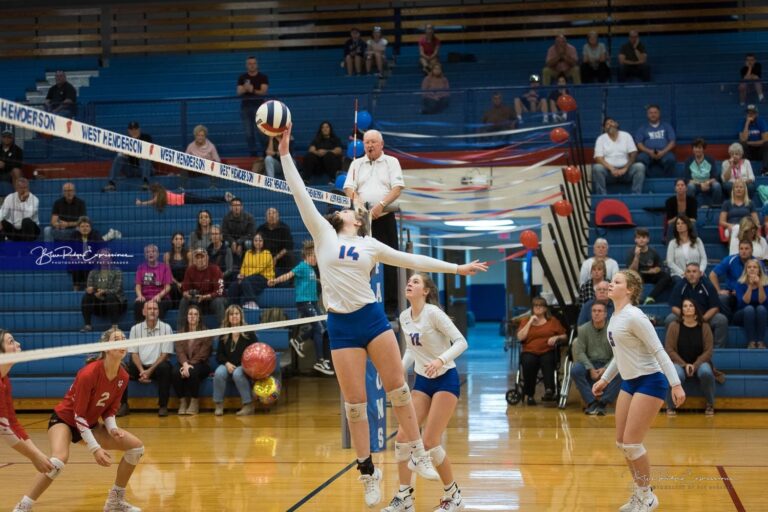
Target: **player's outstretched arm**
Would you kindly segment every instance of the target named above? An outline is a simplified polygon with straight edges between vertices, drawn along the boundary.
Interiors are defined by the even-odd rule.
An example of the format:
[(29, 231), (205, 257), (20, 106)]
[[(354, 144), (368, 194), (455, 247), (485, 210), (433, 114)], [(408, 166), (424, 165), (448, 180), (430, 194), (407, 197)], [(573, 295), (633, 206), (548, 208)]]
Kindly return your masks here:
[(414, 269), (419, 271), (458, 274), (465, 276), (487, 271), (488, 267), (487, 263), (476, 260), (466, 264), (460, 265), (433, 258), (426, 256), (407, 253), (393, 249), (382, 243), (376, 240), (377, 256), (380, 261), (388, 265)]

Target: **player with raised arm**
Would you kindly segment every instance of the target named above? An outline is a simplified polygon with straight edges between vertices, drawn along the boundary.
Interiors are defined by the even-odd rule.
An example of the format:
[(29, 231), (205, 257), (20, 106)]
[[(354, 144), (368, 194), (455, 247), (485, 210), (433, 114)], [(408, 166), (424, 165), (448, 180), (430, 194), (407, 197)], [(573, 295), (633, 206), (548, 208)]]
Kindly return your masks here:
[(303, 221), (313, 238), (318, 265), (323, 279), (323, 297), (328, 313), (327, 321), (333, 361), (337, 377), (345, 402), (345, 408), (361, 481), (365, 489), (365, 502), (370, 508), (380, 502), (381, 469), (375, 468), (371, 457), (365, 383), (366, 358), (370, 357), (378, 372), (402, 432), (401, 453), (407, 453), (409, 467), (425, 478), (437, 481), (439, 477), (422, 442), (409, 388), (404, 380), (398, 343), (381, 304), (377, 302), (370, 285), (370, 274), (376, 263), (381, 263), (423, 271), (470, 275), (487, 270), (487, 264), (475, 261), (460, 266), (424, 256), (405, 253), (393, 249), (367, 235), (365, 213), (348, 209), (334, 213), (327, 219), (318, 212), (289, 153), (290, 124), (280, 139), (279, 150), (284, 173)]

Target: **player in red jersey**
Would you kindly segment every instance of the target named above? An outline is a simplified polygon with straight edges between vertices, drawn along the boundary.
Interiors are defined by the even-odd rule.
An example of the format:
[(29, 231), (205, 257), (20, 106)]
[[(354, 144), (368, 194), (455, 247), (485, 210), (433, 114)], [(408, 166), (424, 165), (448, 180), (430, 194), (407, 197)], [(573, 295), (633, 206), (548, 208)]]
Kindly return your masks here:
[[(49, 473), (37, 477), (30, 491), (17, 505), (13, 512), (26, 512), (31, 510), (34, 503), (50, 485), (63, 469), (69, 457), (70, 443), (81, 443), (86, 445), (99, 465), (106, 467), (112, 465), (112, 458), (107, 450), (121, 450), (125, 452), (119, 464), (114, 485), (110, 491), (104, 507), (104, 512), (141, 512), (125, 500), (125, 488), (144, 451), (143, 443), (135, 436), (119, 428), (115, 420), (115, 414), (120, 405), (122, 396), (129, 381), (129, 374), (120, 364), (126, 353), (125, 349), (107, 350), (89, 362), (78, 372), (72, 385), (62, 401), (56, 406), (49, 422), (48, 431), (52, 454), (51, 460), (56, 467)], [(102, 341), (116, 341), (125, 339), (123, 332), (118, 329), (111, 329), (102, 335)], [(104, 423), (98, 422), (101, 417)]]
[[(8, 374), (14, 363), (0, 365), (0, 436), (7, 444), (30, 460), (39, 472), (46, 473), (52, 471), (55, 467), (45, 454), (33, 443), (22, 426), (17, 420), (12, 400), (12, 389)], [(21, 351), (21, 347), (10, 332), (0, 329), (0, 353), (13, 353)]]

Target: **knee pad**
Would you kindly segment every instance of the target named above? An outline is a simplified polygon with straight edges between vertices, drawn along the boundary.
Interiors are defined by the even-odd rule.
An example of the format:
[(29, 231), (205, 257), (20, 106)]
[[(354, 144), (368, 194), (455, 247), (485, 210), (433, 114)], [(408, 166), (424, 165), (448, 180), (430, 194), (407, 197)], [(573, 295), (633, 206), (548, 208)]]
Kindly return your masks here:
[(441, 465), (445, 459), (446, 453), (441, 444), (430, 449), (428, 452), (431, 457), (434, 466), (437, 467)]
[(646, 453), (646, 449), (644, 448), (643, 444), (623, 444), (623, 451), (626, 458), (631, 461), (635, 461), (641, 457)]
[(409, 460), (411, 452), (410, 448), (409, 443), (403, 443), (395, 442), (395, 458), (397, 462), (403, 462)]
[(136, 466), (139, 462), (144, 453), (144, 446), (139, 446), (141, 447), (131, 449), (126, 451), (123, 456), (124, 460), (131, 465)]
[(54, 469), (45, 474), (49, 479), (54, 480), (56, 479), (64, 468), (65, 467), (65, 463), (56, 457), (52, 457), (48, 460), (54, 465)]
[(391, 391), (387, 392), (387, 397), (392, 404), (393, 407), (399, 407), (408, 405), (411, 401), (411, 392), (406, 382), (402, 386)]
[(345, 410), (347, 419), (349, 423), (363, 422), (367, 421), (367, 402), (364, 402), (356, 404), (351, 404), (345, 401)]

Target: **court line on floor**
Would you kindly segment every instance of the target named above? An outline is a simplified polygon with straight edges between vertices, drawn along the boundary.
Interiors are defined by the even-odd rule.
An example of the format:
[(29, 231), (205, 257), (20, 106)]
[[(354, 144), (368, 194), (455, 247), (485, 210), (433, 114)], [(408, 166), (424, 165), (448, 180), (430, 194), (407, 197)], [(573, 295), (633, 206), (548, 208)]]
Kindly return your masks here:
[(721, 480), (726, 488), (733, 502), (737, 512), (745, 512), (746, 510), (741, 501), (724, 467), (719, 465), (716, 467), (719, 474), (720, 474)]

